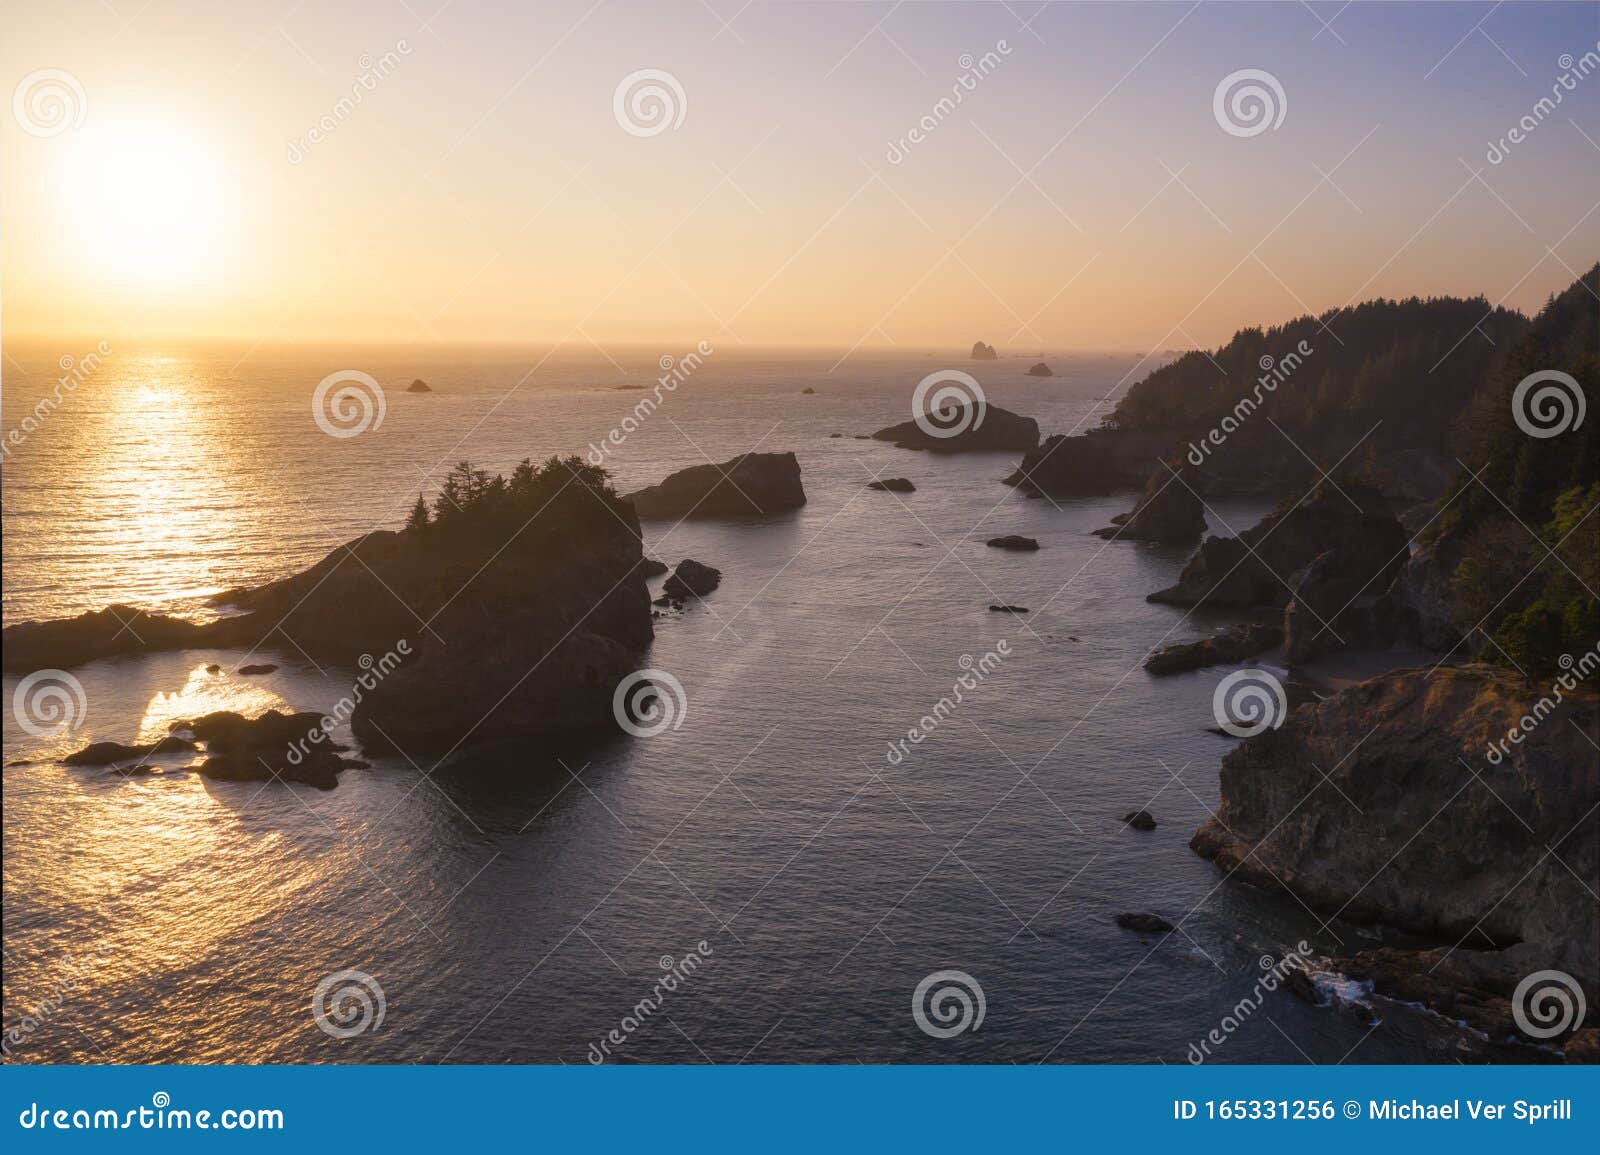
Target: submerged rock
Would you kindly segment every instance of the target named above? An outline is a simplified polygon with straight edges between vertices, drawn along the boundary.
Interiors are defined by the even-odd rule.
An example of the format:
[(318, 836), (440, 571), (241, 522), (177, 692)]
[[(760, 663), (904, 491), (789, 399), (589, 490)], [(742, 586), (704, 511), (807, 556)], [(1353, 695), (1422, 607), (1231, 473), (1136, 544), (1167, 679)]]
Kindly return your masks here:
[(640, 518), (695, 517), (717, 517), (747, 515), (769, 515), (798, 508), (806, 504), (799, 463), (792, 452), (746, 454), (723, 463), (693, 466), (670, 475), (661, 483), (627, 495)]
[(1039, 429), (1036, 419), (1019, 415), (994, 405), (948, 405), (930, 412), (922, 421), (911, 420), (880, 429), (871, 435), (872, 439), (890, 442), (897, 447), (943, 453), (982, 451), (1032, 450), (1038, 445)]
[(62, 759), (63, 764), (70, 766), (104, 766), (119, 762), (147, 758), (154, 755), (196, 750), (195, 742), (170, 734), (153, 743), (133, 745), (112, 741), (95, 742), (73, 753)]
[(1015, 551), (1037, 551), (1040, 547), (1036, 539), (1020, 535), (1004, 535), (986, 540), (986, 546), (993, 548)]
[(916, 487), (908, 478), (888, 478), (869, 482), (866, 487), (874, 490), (905, 493), (914, 492)]
[(1143, 668), (1155, 675), (1164, 675), (1198, 669), (1218, 664), (1240, 662), (1283, 643), (1283, 631), (1278, 626), (1262, 623), (1250, 623), (1230, 627), (1211, 637), (1194, 642), (1176, 644), (1165, 648), (1146, 659)]
[(1157, 915), (1149, 913), (1124, 913), (1116, 916), (1115, 922), (1123, 928), (1145, 933), (1164, 933), (1174, 930), (1173, 924)]
[(719, 587), (721, 574), (719, 570), (692, 559), (683, 559), (663, 586), (664, 595), (670, 599), (682, 600), (691, 597), (703, 597)]

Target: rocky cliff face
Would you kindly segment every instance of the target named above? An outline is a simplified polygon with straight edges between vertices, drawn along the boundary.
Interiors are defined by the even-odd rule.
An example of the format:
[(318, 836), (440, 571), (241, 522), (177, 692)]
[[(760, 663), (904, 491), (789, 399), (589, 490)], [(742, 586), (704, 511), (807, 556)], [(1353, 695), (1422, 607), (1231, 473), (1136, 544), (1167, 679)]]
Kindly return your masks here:
[[(1190, 846), (1244, 880), (1274, 891), (1285, 885), (1314, 909), (1349, 920), (1376, 922), (1457, 947), (1456, 956), (1492, 951), (1496, 967), (1527, 973), (1548, 968), (1563, 970), (1583, 984), (1590, 1007), (1600, 1006), (1600, 908), (1591, 891), (1600, 869), (1600, 694), (1581, 686), (1551, 706), (1551, 688), (1483, 666), (1393, 672), (1296, 709), (1279, 730), (1247, 740), (1223, 758), (1218, 816), (1198, 829)], [(1517, 742), (1505, 741), (1525, 716), (1543, 719)]]
[(750, 515), (769, 515), (801, 507), (806, 503), (798, 461), (793, 453), (749, 453), (723, 463), (694, 466), (669, 475), (662, 483), (630, 493), (627, 497), (642, 518), (695, 517), (720, 517)]
[(1152, 473), (1140, 498), (1131, 513), (1115, 518), (1112, 526), (1095, 531), (1097, 535), (1109, 539), (1139, 540), (1184, 545), (1198, 543), (1204, 535), (1207, 525), (1203, 503), (1197, 492), (1194, 470), (1180, 464), (1178, 468), (1161, 466)]
[(1386, 591), (1408, 554), (1408, 536), (1378, 492), (1346, 482), (1337, 488), (1327, 484), (1298, 504), (1270, 515), (1237, 538), (1208, 537), (1181, 573), (1177, 584), (1147, 596), (1151, 602), (1181, 605), (1249, 606), (1286, 605), (1293, 594), (1293, 577), (1324, 553), (1333, 553), (1342, 580), (1372, 596)]

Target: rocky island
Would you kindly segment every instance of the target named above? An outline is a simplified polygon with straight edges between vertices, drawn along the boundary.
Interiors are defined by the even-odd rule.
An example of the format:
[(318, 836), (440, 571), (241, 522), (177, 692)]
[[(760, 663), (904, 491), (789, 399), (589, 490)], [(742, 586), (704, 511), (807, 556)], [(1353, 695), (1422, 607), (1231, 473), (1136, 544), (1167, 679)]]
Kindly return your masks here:
[(889, 442), (900, 448), (923, 450), (938, 453), (1031, 450), (1038, 445), (1039, 430), (1037, 421), (993, 405), (949, 405), (922, 419), (903, 422), (879, 430), (872, 434), (872, 439)]
[(771, 515), (799, 508), (806, 503), (800, 467), (793, 452), (776, 453), (749, 453), (720, 464), (696, 465), (672, 474), (659, 484), (626, 495), (640, 518), (718, 517)]

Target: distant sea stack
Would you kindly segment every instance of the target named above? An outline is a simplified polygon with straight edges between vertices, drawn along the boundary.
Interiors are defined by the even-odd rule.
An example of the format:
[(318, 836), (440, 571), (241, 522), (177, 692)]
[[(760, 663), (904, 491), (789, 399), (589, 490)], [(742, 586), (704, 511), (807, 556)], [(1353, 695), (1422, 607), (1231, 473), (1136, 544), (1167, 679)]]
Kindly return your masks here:
[(429, 385), (424, 380), (417, 378), (407, 387), (406, 392), (411, 393), (429, 393), (433, 391)]
[(1038, 362), (1027, 370), (1027, 376), (1046, 378), (1054, 376), (1053, 372), (1045, 362)]
[(986, 344), (980, 340), (973, 345), (970, 356), (970, 360), (987, 361), (998, 360), (997, 350), (991, 345)]
[(897, 447), (943, 453), (974, 451), (1033, 451), (1038, 445), (1039, 430), (1037, 421), (991, 405), (979, 406), (948, 406), (935, 411), (920, 420), (907, 421), (879, 430), (872, 435), (872, 439), (891, 442)]
[(794, 452), (778, 453), (749, 453), (720, 464), (696, 465), (669, 475), (662, 483), (627, 494), (640, 518), (696, 517), (701, 518), (774, 514), (795, 509), (807, 504), (801, 481), (801, 470)]

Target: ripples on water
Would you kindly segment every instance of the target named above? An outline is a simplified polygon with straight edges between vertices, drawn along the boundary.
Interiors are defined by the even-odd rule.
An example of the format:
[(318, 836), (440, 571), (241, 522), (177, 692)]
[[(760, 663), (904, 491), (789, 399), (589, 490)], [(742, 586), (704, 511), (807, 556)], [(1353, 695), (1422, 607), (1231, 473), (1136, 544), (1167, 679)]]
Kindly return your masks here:
[[(355, 673), (273, 654), (281, 669), (260, 679), (205, 672), (242, 655), (193, 652), (95, 663), (78, 671), (90, 705), (81, 731), (44, 740), (7, 726), (4, 773), (5, 1025), (34, 1021), (12, 1053), (18, 1061), (583, 1061), (677, 959), (706, 942), (705, 963), (612, 1052), (622, 1061), (1179, 1061), (1256, 983), (1259, 959), (1306, 937), (1323, 949), (1337, 944), (1291, 897), (1229, 885), (1185, 844), (1217, 799), (1217, 762), (1229, 743), (1206, 732), (1215, 670), (1155, 681), (1136, 667), (1152, 645), (1200, 636), (1217, 623), (1142, 601), (1180, 569), (1185, 551), (1090, 537), (1132, 498), (1030, 502), (999, 484), (1014, 455), (933, 457), (851, 437), (905, 418), (912, 386), (945, 360), (919, 356), (782, 356), (714, 355), (609, 462), (624, 491), (691, 464), (759, 448), (796, 450), (810, 502), (801, 512), (755, 524), (648, 525), (646, 546), (667, 560), (693, 555), (724, 570), (722, 589), (660, 628), (647, 664), (673, 672), (689, 696), (685, 725), (662, 735), (471, 750), (441, 764), (382, 757), (331, 792), (169, 775), (128, 781), (50, 760), (90, 740), (159, 736), (171, 719), (216, 708), (325, 710), (348, 691)], [(7, 623), (123, 603), (196, 614), (210, 593), (291, 573), (368, 528), (397, 525), (415, 496), (460, 456), (494, 469), (597, 443), (645, 394), (615, 387), (654, 380), (657, 350), (624, 355), (626, 378), (603, 357), (552, 357), (518, 386), (539, 351), (212, 351), (118, 351), (5, 461), (4, 617)], [(1280, 992), (1216, 1051), (1221, 1062), (1434, 1059), (1422, 1040), (1313, 1009)], [(1038, 417), (1046, 432), (1071, 429), (1130, 371), (1132, 358), (1056, 357), (1057, 379), (1026, 379), (1027, 357), (976, 368), (993, 402)], [(347, 441), (328, 438), (311, 421), (310, 390), (328, 371), (364, 368), (388, 385), (383, 427)], [(915, 1027), (910, 995), (923, 976), (950, 967), (972, 974), (988, 1004), (980, 1030), (938, 1041)], [(382, 1028), (342, 1041), (317, 1029), (310, 1006), (319, 979), (345, 967), (374, 975), (387, 1001)], [(1004, 638), (1012, 654), (898, 766), (884, 757), (964, 670)], [(3, 419), (13, 430), (58, 374), (56, 348), (12, 350), (27, 371), (7, 373)], [(1112, 924), (1119, 911), (1154, 910), (1174, 920), (1199, 908), (1163, 946)], [(1045, 548), (1028, 556), (985, 549), (985, 537), (1030, 534)], [(904, 497), (862, 489), (876, 473), (912, 477), (919, 491)], [(1117, 817), (1147, 805), (1161, 822), (1153, 833), (1123, 831)], [(1263, 508), (1230, 503), (1217, 512), (1238, 529)], [(1027, 618), (987, 613), (991, 601), (1034, 607)], [(401, 392), (418, 375), (437, 392)]]

